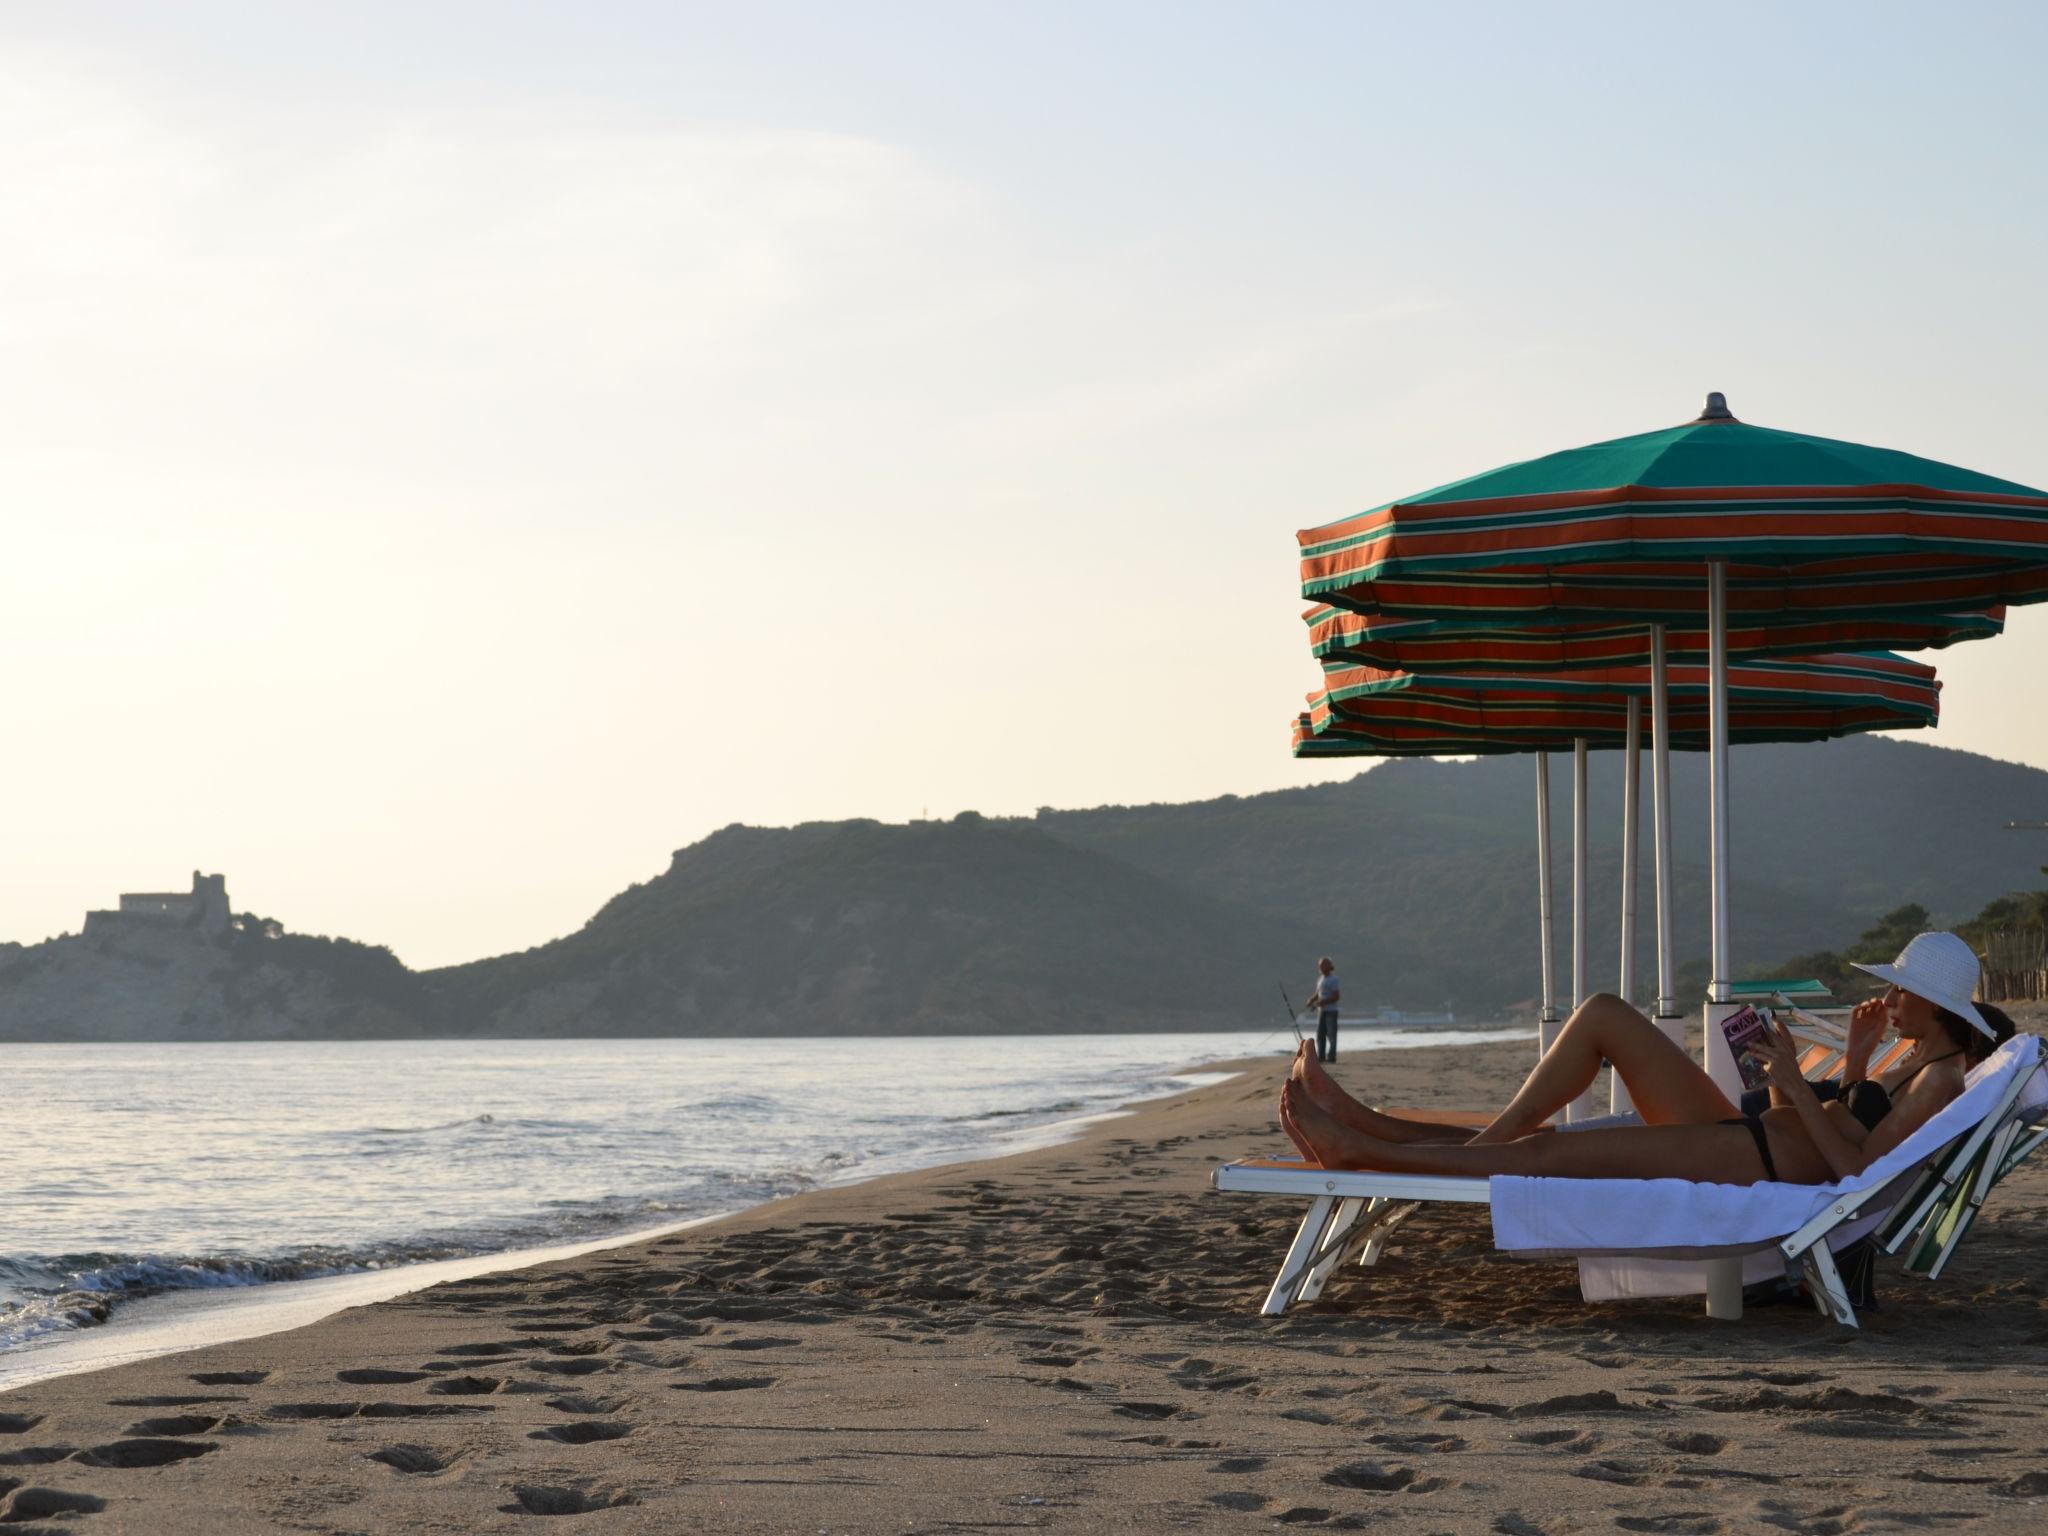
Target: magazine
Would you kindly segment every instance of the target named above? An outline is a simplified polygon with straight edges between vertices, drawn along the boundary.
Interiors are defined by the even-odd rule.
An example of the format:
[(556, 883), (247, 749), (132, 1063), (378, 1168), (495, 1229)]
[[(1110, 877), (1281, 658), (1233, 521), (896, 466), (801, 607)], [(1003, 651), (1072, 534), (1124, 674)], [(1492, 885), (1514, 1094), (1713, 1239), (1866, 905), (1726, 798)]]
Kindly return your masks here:
[(1752, 1090), (1768, 1087), (1770, 1081), (1765, 1059), (1758, 1048), (1764, 1041), (1771, 1026), (1769, 1012), (1746, 1006), (1721, 1021), (1721, 1028), (1745, 1089)]

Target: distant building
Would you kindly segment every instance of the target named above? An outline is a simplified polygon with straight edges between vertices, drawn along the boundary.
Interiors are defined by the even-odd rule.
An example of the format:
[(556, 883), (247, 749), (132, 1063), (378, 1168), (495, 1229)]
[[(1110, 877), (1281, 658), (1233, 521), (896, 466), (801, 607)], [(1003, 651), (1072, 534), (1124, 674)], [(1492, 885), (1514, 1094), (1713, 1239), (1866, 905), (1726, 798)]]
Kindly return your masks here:
[(207, 935), (226, 934), (230, 925), (230, 909), (223, 874), (208, 875), (193, 871), (191, 892), (153, 893), (122, 893), (117, 909), (88, 911), (85, 921), (86, 934), (133, 930), (143, 927), (186, 927)]

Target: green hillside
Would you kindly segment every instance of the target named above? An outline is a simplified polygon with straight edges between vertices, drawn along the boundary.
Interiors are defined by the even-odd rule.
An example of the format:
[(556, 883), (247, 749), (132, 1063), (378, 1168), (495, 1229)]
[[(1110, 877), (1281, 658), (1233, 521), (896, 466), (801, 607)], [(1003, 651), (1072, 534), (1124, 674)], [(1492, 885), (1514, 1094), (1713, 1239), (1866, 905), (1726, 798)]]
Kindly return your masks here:
[[(1535, 767), (1527, 756), (1463, 761), (1395, 760), (1344, 782), (1298, 791), (1188, 804), (1041, 814), (1035, 823), (1055, 837), (1308, 928), (1343, 961), (1350, 994), (1415, 1007), (1449, 996), (1464, 1010), (1493, 1011), (1533, 997), (1538, 973)], [(1962, 921), (1996, 896), (2034, 884), (2043, 839), (2004, 830), (2003, 822), (2048, 814), (2048, 772), (1912, 742), (1859, 738), (1823, 744), (1737, 747), (1732, 760), (1733, 954), (1737, 971), (1767, 968), (1790, 952), (1836, 946), (1906, 900), (1926, 906), (1938, 922)], [(1619, 972), (1621, 770), (1618, 753), (1594, 753), (1589, 778), (1589, 968), (1593, 987), (1613, 988)], [(1708, 840), (1705, 759), (1683, 753), (1673, 763), (1676, 938), (1681, 963), (1706, 957)], [(1551, 777), (1559, 986), (1569, 987), (1570, 758), (1553, 758)], [(1654, 968), (1647, 771), (1644, 789), (1638, 976), (1647, 985)]]
[(890, 826), (861, 821), (772, 830), (732, 826), (676, 854), (667, 872), (612, 899), (579, 933), (533, 950), (431, 974), (452, 1013), (487, 1031), (607, 1033), (874, 1033), (1231, 1027), (1280, 1021), (1274, 979), (1301, 964), (1313, 938), (1283, 918), (1248, 910), (1052, 837), (1028, 823), (994, 822), (970, 814), (949, 822)]
[[(285, 934), (225, 947), (171, 934), (0, 947), (0, 1038), (329, 1038), (353, 1035), (940, 1033), (1277, 1026), (1277, 980), (1304, 989), (1319, 952), (1338, 958), (1350, 1009), (1455, 1007), (1467, 1019), (1528, 1016), (1538, 978), (1533, 764), (1524, 757), (1459, 762), (1397, 761), (1322, 787), (1203, 802), (890, 825), (859, 821), (770, 829), (732, 826), (676, 853), (662, 874), (617, 895), (575, 933), (528, 951), (417, 974), (383, 952)], [(2048, 772), (1914, 743), (1867, 739), (1808, 746), (1739, 748), (1733, 761), (1736, 971), (1773, 973), (1788, 957), (1835, 950), (1910, 904), (1949, 927), (2010, 893), (2035, 889), (2047, 839), (2002, 824), (2048, 816)], [(1612, 988), (1618, 975), (1619, 762), (1603, 753), (1592, 769), (1589, 988)], [(1705, 764), (1689, 755), (1674, 767), (1679, 966), (1697, 969), (1707, 952)], [(1569, 989), (1569, 759), (1554, 769), (1558, 986)], [(1653, 980), (1646, 806), (1637, 995)]]

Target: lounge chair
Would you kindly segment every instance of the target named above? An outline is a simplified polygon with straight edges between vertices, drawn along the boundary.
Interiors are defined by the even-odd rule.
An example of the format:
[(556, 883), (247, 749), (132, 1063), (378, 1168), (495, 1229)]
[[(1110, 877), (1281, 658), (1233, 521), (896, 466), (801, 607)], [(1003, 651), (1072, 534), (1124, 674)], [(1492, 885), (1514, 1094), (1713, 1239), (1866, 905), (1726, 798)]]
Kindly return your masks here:
[[(1491, 1208), (1496, 1247), (1519, 1256), (1615, 1260), (1668, 1281), (1679, 1271), (1697, 1272), (1701, 1260), (1742, 1256), (1746, 1281), (1784, 1274), (1802, 1278), (1824, 1316), (1856, 1327), (1855, 1312), (1833, 1254), (1873, 1234), (1889, 1253), (1911, 1245), (1910, 1267), (1938, 1275), (1996, 1182), (2048, 1135), (2048, 1079), (2040, 1038), (2018, 1035), (1970, 1072), (1965, 1092), (1857, 1178), (1826, 1185), (1767, 1183), (1739, 1186), (1672, 1180), (1606, 1180), (1435, 1175), (1325, 1170), (1292, 1160), (1232, 1162), (1213, 1170), (1212, 1183), (1218, 1191), (1306, 1197), (1310, 1206), (1260, 1310), (1270, 1316), (1318, 1296), (1335, 1268), (1354, 1256), (1363, 1267), (1377, 1262), (1393, 1229), (1427, 1203), (1481, 1203)], [(1599, 1290), (1586, 1285), (1582, 1263), (1582, 1286), (1590, 1300), (1629, 1294), (1681, 1294), (1701, 1283)]]

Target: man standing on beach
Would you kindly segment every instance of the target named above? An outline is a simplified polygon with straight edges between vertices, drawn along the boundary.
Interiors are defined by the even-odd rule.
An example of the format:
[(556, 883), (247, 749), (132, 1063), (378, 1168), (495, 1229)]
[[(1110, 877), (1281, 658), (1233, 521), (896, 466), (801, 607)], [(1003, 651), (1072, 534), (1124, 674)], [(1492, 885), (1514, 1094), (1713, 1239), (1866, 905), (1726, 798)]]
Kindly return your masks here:
[(1332, 959), (1326, 956), (1318, 960), (1318, 979), (1310, 998), (1311, 1005), (1317, 1009), (1317, 1055), (1319, 1061), (1334, 1062), (1336, 1054), (1339, 1014), (1340, 987)]

